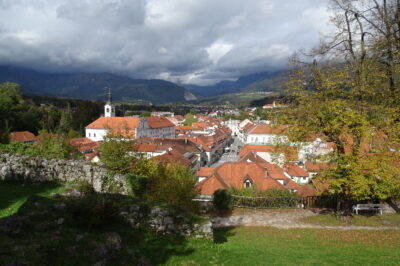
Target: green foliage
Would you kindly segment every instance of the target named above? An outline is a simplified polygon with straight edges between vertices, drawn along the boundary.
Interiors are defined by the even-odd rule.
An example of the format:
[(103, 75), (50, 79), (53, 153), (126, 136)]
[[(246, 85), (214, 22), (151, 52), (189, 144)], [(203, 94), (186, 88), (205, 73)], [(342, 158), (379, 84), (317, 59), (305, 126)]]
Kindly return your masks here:
[(194, 113), (187, 113), (185, 116), (185, 120), (184, 125), (186, 126), (190, 126), (194, 123), (198, 121), (197, 118), (196, 119)]
[(296, 193), (292, 193), (288, 190), (278, 189), (271, 188), (273, 189), (262, 190), (258, 189), (254, 184), (252, 187), (248, 188), (244, 188), (238, 189), (233, 187), (229, 189), (229, 193), (232, 195), (242, 196), (255, 197), (297, 197)]
[(153, 176), (149, 179), (149, 191), (147, 197), (151, 202), (160, 202), (181, 207), (187, 210), (194, 210), (195, 206), (192, 200), (196, 194), (194, 188), (196, 181), (196, 179), (188, 168), (180, 164), (168, 164), (165, 166), (159, 163), (158, 168), (161, 174)]
[(106, 168), (116, 173), (124, 174), (128, 173), (132, 163), (135, 158), (127, 153), (131, 148), (132, 143), (129, 141), (121, 141), (114, 138), (106, 138), (101, 144), (100, 149), (99, 147), (101, 161)]
[(228, 211), (232, 209), (232, 198), (230, 192), (227, 190), (221, 189), (219, 189), (215, 191), (213, 195), (213, 205), (216, 210), (220, 212)]
[(301, 205), (301, 200), (296, 194), (286, 190), (271, 189), (265, 190), (260, 190), (253, 186), (254, 187), (239, 189), (231, 188), (230, 192), (232, 196), (232, 206), (251, 208), (290, 208), (297, 207)]
[(145, 199), (145, 197), (148, 191), (148, 182), (149, 178), (145, 177), (136, 176), (132, 174), (126, 174), (125, 177), (129, 186), (130, 189), (129, 194), (139, 199)]
[(31, 145), (18, 142), (12, 142), (8, 144), (0, 144), (0, 152), (14, 154), (24, 155), (34, 157), (52, 158), (61, 159), (81, 159), (82, 155), (70, 146), (67, 139), (62, 136), (46, 134), (42, 134), (37, 144), (35, 145)]
[(140, 115), (140, 117), (150, 117), (151, 116), (151, 112), (149, 111), (144, 111), (146, 112), (142, 112)]

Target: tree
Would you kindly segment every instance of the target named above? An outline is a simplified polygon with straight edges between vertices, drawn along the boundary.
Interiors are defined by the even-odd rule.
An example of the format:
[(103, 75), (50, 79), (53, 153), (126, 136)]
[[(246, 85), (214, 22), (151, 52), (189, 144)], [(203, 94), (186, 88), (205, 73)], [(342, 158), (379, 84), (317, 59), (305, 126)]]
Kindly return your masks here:
[(107, 138), (103, 140), (99, 149), (100, 153), (100, 157), (101, 161), (105, 167), (116, 173), (124, 174), (128, 173), (131, 167), (132, 161), (133, 163), (134, 157), (128, 153), (131, 150), (132, 142), (128, 141), (123, 141), (116, 138)]
[[(392, 29), (384, 29), (379, 33), (378, 24), (381, 28), (388, 23), (388, 15), (383, 14), (390, 11), (398, 12), (398, 1), (363, 1), (334, 0), (332, 8), (335, 12), (332, 21), (336, 29), (336, 33), (322, 41), (320, 46), (308, 54), (315, 59), (308, 63), (307, 55), (296, 54), (291, 60), (292, 67), (288, 84), (288, 92), (291, 97), (291, 107), (285, 110), (285, 122), (293, 125), (290, 129), (290, 139), (305, 141), (312, 136), (320, 136), (335, 143), (336, 149), (333, 162), (338, 166), (320, 175), (321, 181), (328, 182), (332, 193), (353, 198), (357, 200), (374, 199), (388, 199), (398, 195), (399, 173), (396, 163), (399, 155), (391, 151), (400, 144), (398, 135), (400, 112), (398, 101), (398, 86), (399, 68), (389, 66), (398, 64), (398, 58), (392, 62), (389, 55), (393, 50), (398, 45), (394, 32), (396, 18), (392, 13), (390, 21)], [(373, 144), (381, 135), (384, 139), (382, 146)], [(391, 37), (385, 37), (384, 31), (391, 31)], [(381, 38), (385, 39), (385, 45), (381, 45)], [(388, 9), (389, 4), (397, 8)]]
[(170, 163), (165, 166), (159, 163), (159, 168), (162, 174), (155, 175), (149, 180), (150, 188), (148, 196), (148, 199), (154, 202), (162, 202), (167, 204), (172, 205), (178, 206), (188, 210), (193, 210), (194, 205), (192, 200), (196, 194), (194, 188), (196, 182), (196, 178), (193, 175), (188, 167), (182, 165), (177, 163)]
[(185, 116), (185, 120), (184, 125), (186, 126), (190, 126), (194, 123), (198, 121), (196, 117), (195, 118), (194, 114), (190, 113), (187, 113)]

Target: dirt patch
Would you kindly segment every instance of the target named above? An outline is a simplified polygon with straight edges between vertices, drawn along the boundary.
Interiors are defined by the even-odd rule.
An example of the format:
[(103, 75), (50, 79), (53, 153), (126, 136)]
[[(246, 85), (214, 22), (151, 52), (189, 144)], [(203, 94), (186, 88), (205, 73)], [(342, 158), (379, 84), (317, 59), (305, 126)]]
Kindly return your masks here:
[(317, 213), (306, 209), (292, 209), (284, 210), (286, 209), (268, 210), (257, 210), (237, 209), (239, 210), (234, 210), (230, 216), (216, 216), (211, 218), (212, 222), (214, 228), (240, 226), (270, 226), (283, 229), (296, 228), (311, 228), (322, 229), (345, 230), (386, 230), (388, 229), (399, 230), (400, 227), (386, 226), (377, 227), (369, 226), (329, 226), (308, 224), (301, 221), (302, 218), (318, 215)]

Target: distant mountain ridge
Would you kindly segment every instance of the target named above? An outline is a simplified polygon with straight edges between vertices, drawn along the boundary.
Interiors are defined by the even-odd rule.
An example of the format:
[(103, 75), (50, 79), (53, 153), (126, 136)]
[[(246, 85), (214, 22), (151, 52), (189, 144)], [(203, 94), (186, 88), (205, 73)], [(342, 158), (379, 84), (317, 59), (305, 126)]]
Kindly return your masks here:
[(271, 72), (262, 72), (239, 77), (237, 81), (221, 81), (214, 85), (206, 86), (201, 86), (190, 84), (186, 86), (195, 93), (200, 96), (207, 97), (219, 95), (229, 93), (239, 92), (254, 91), (282, 91), (283, 89), (285, 80), (287, 79), (285, 71), (275, 71)]
[(0, 66), (0, 82), (15, 82), (20, 84), (24, 94), (55, 96), (94, 100), (106, 100), (105, 87), (111, 87), (114, 100), (143, 100), (158, 104), (188, 100), (192, 100), (196, 98), (191, 92), (182, 87), (168, 81), (153, 79), (134, 79), (107, 73), (101, 73), (97, 74), (85, 73), (68, 74), (58, 73), (45, 73), (23, 68), (4, 66)]

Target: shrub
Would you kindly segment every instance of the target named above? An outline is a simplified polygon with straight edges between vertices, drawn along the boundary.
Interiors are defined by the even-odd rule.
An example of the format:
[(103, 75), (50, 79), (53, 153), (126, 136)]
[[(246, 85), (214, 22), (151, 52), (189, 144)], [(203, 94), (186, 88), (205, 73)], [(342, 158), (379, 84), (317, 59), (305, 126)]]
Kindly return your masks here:
[(167, 164), (166, 166), (158, 162), (159, 175), (149, 177), (149, 191), (147, 197), (151, 202), (160, 202), (178, 206), (184, 209), (193, 211), (196, 207), (192, 201), (196, 194), (194, 188), (196, 180), (191, 172), (187, 167), (180, 164), (174, 163)]
[(149, 178), (145, 177), (136, 176), (132, 174), (127, 174), (125, 177), (127, 182), (129, 186), (129, 193), (133, 196), (140, 199), (144, 199), (146, 194), (148, 190), (148, 179)]
[(231, 210), (232, 206), (232, 199), (231, 195), (228, 190), (225, 190), (219, 189), (215, 191), (213, 195), (213, 205), (216, 210), (222, 212)]

